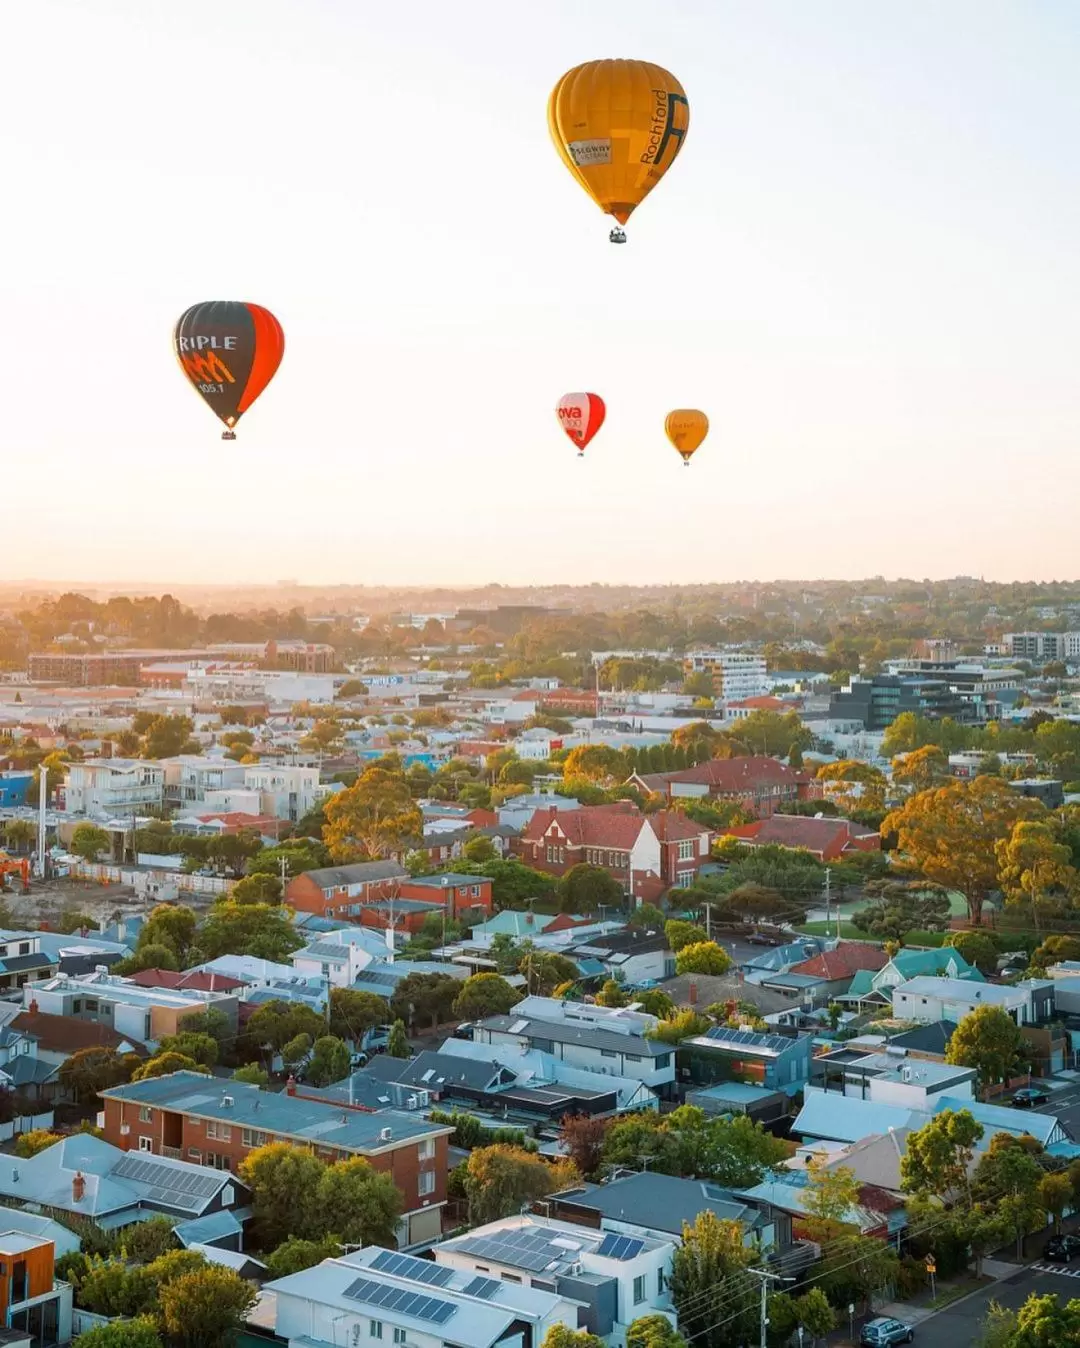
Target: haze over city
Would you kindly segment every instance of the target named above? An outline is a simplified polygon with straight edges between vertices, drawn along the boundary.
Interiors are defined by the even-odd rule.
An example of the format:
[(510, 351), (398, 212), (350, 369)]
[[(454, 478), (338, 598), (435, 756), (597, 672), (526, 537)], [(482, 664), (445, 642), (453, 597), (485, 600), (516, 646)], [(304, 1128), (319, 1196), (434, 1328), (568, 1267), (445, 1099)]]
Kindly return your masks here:
[[(558, 0), (530, 9), (489, 2), (387, 6), (331, 0), (236, 0), (197, 24), (184, 9), (136, 0), (38, 0), (8, 13), (0, 99), (8, 134), (1, 363), (9, 379), (3, 419), (6, 579), (267, 583), (282, 575), (320, 584), (659, 583), (802, 575), (968, 575), (1042, 580), (1074, 574), (1079, 396), (1075, 371), (1080, 270), (1077, 254), (1080, 13), (1071, 5), (957, 2), (931, 8), (849, 2), (669, 3)], [(560, 163), (548, 136), (544, 103), (569, 65), (606, 55), (645, 57), (675, 72), (690, 98), (691, 127), (677, 164), (630, 222), (626, 248), (607, 245), (607, 223)], [(175, 366), (170, 328), (188, 304), (219, 297), (258, 301), (281, 319), (287, 347), (279, 373), (229, 444)], [(603, 393), (609, 420), (580, 463), (553, 417), (557, 397), (575, 387)], [(685, 473), (662, 431), (672, 407), (704, 408), (712, 432)]]

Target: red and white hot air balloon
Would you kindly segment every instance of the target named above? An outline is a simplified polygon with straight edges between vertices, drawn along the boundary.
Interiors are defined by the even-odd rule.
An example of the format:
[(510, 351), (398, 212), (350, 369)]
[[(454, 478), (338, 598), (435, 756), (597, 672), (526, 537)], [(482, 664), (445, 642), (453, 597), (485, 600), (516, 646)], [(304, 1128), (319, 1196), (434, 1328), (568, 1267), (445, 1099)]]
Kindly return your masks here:
[(560, 425), (578, 449), (579, 456), (583, 456), (585, 448), (601, 427), (605, 418), (606, 411), (604, 402), (596, 393), (566, 393), (559, 401), (556, 409)]

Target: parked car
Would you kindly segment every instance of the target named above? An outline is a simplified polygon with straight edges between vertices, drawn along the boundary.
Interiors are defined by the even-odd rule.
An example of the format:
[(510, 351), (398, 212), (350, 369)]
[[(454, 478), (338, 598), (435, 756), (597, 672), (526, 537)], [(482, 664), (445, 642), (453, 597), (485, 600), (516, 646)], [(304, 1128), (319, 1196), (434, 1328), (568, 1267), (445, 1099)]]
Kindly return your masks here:
[(889, 1317), (878, 1317), (863, 1326), (860, 1337), (860, 1344), (865, 1348), (892, 1348), (892, 1345), (912, 1343), (914, 1336), (913, 1327), (897, 1319)]
[(1047, 1103), (1049, 1096), (1047, 1092), (1038, 1088), (1030, 1087), (1023, 1087), (1014, 1092), (1011, 1103), (1017, 1108), (1029, 1108)]
[(760, 931), (756, 931), (745, 938), (748, 943), (772, 947), (780, 946), (783, 942), (783, 937)]
[(474, 1038), (474, 1025), (470, 1022), (463, 1022), (456, 1027), (452, 1033), (452, 1037), (461, 1040), (472, 1041)]
[(1059, 1262), (1070, 1263), (1073, 1257), (1080, 1255), (1080, 1237), (1073, 1235), (1062, 1235), (1053, 1237), (1047, 1242), (1044, 1248), (1043, 1257), (1053, 1262)]

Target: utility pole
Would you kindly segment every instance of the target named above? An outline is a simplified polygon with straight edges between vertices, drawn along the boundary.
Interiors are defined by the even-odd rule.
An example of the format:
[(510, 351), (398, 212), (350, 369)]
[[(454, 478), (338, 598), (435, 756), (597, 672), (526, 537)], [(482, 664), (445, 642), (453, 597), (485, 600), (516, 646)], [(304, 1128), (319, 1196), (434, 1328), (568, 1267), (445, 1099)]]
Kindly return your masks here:
[[(831, 868), (825, 867), (824, 890), (825, 916), (825, 934), (828, 935), (830, 916), (831, 884)], [(839, 911), (838, 909), (837, 928), (837, 934), (839, 938)]]
[(751, 1275), (760, 1279), (760, 1348), (767, 1348), (767, 1333), (769, 1322), (767, 1312), (767, 1301), (770, 1282), (789, 1283), (796, 1281), (793, 1277), (786, 1277), (760, 1269), (750, 1268), (745, 1270)]

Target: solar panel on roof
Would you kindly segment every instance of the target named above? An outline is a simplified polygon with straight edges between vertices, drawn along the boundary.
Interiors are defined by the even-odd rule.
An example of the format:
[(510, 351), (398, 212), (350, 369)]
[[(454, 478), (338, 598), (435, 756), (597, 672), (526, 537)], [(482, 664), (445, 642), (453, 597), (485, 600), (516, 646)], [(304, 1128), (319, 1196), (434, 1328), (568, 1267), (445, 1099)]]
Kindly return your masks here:
[(199, 1173), (193, 1166), (190, 1171), (186, 1168), (176, 1167), (130, 1155), (121, 1160), (112, 1171), (113, 1176), (149, 1186), (150, 1190), (148, 1196), (175, 1206), (187, 1206), (192, 1199), (199, 1200), (209, 1198), (221, 1187), (222, 1179)]
[(379, 1252), (372, 1261), (371, 1267), (380, 1271), (389, 1273), (438, 1286), (445, 1286), (452, 1280), (454, 1270), (427, 1260), (384, 1250)]
[(636, 1257), (644, 1248), (644, 1241), (635, 1238), (609, 1233), (604, 1237), (596, 1251), (598, 1255), (619, 1260), (627, 1260)]
[(485, 1300), (491, 1299), (501, 1286), (500, 1281), (483, 1277), (475, 1277), (462, 1290), (462, 1294), (476, 1297)]
[(416, 1318), (443, 1325), (454, 1314), (457, 1308), (454, 1304), (437, 1298), (419, 1294), (385, 1284), (380, 1284), (366, 1278), (358, 1278), (343, 1291), (344, 1296), (370, 1305), (386, 1307)]

